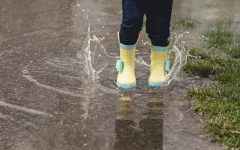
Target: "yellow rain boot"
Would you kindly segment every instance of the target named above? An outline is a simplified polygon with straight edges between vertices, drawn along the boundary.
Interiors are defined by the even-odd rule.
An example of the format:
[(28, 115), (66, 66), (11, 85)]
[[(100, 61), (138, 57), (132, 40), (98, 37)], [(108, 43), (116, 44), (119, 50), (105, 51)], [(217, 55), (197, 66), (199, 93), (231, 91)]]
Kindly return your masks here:
[(170, 69), (170, 61), (168, 58), (168, 52), (169, 48), (168, 47), (152, 46), (151, 49), (151, 58), (150, 75), (148, 81), (149, 86), (151, 86), (158, 87), (163, 86), (167, 79), (167, 76), (166, 78), (167, 73)]
[(116, 68), (119, 73), (118, 72), (117, 82), (117, 86), (121, 88), (127, 89), (136, 87), (135, 67), (135, 62), (136, 48), (136, 44), (134, 45), (128, 45), (120, 44), (120, 59), (118, 59), (116, 64)]

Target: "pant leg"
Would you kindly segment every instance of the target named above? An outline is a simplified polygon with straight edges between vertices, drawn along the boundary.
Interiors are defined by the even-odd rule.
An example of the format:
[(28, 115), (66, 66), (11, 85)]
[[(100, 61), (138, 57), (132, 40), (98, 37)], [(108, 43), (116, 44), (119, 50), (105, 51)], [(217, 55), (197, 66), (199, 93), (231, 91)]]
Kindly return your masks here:
[(122, 11), (123, 11), (121, 27), (120, 32), (120, 42), (123, 44), (127, 45), (131, 45), (136, 44), (138, 37), (143, 25), (143, 21), (144, 11), (141, 4), (141, 0), (122, 0)]
[(146, 8), (146, 13), (147, 19), (146, 30), (151, 41), (154, 46), (162, 46), (164, 47), (169, 45), (169, 41), (168, 39), (170, 35), (170, 25), (172, 9), (173, 0), (146, 0), (149, 1), (145, 4)]

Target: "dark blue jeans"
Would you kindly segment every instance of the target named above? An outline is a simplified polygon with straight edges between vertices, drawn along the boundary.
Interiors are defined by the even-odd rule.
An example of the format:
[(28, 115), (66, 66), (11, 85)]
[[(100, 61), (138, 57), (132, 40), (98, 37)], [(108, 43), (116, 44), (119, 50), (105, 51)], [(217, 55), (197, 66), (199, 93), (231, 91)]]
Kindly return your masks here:
[(170, 24), (173, 0), (122, 0), (122, 7), (123, 11), (121, 27), (120, 32), (120, 42), (125, 45), (131, 45), (136, 44), (138, 37), (143, 25), (143, 18), (145, 14), (147, 19), (146, 22), (146, 32), (147, 32), (150, 39), (151, 39), (152, 45), (157, 46), (167, 46), (169, 45), (169, 41), (168, 39), (170, 35)]

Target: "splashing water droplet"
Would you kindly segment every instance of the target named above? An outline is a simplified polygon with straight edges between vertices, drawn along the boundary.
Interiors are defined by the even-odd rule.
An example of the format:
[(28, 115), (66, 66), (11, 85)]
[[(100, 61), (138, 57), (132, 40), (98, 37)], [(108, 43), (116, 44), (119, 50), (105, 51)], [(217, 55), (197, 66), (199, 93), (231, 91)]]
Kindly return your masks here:
[(181, 79), (181, 73), (182, 69), (187, 62), (187, 60), (190, 55), (188, 50), (186, 49), (185, 44), (186, 44), (184, 40), (183, 42), (183, 37), (184, 35), (190, 33), (188, 32), (184, 32), (180, 34), (174, 34), (171, 38), (172, 42), (173, 40), (172, 48), (169, 53), (174, 53), (175, 56), (173, 64), (171, 68), (171, 69), (167, 75), (167, 78), (166, 85), (169, 85), (173, 80), (177, 80)]
[(90, 35), (90, 25), (89, 23), (88, 32), (88, 33), (83, 43), (82, 49), (81, 50), (77, 52), (77, 57), (79, 58), (83, 65), (83, 69), (85, 73), (86, 76), (83, 77), (91, 80), (85, 80), (87, 81), (96, 83), (99, 78), (99, 74), (107, 67), (108, 63), (104, 61), (103, 61), (105, 57), (109, 57), (104, 46), (100, 42), (106, 38), (102, 37), (104, 38), (98, 38), (98, 37), (94, 35)]

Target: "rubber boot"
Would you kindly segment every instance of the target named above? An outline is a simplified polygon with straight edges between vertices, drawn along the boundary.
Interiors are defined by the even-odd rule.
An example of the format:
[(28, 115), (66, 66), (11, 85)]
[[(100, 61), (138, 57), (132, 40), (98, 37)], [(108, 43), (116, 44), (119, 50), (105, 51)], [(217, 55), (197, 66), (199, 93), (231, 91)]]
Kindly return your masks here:
[(168, 47), (152, 46), (151, 49), (151, 58), (150, 75), (148, 81), (149, 86), (159, 87), (163, 86), (167, 79), (167, 73), (170, 69), (170, 64), (168, 57), (168, 53), (169, 49)]
[(131, 88), (135, 88), (136, 86), (135, 66), (136, 45), (128, 45), (120, 44), (120, 59), (118, 59), (116, 64), (116, 68), (119, 73), (118, 72), (117, 82), (117, 86), (120, 88), (128, 89)]

